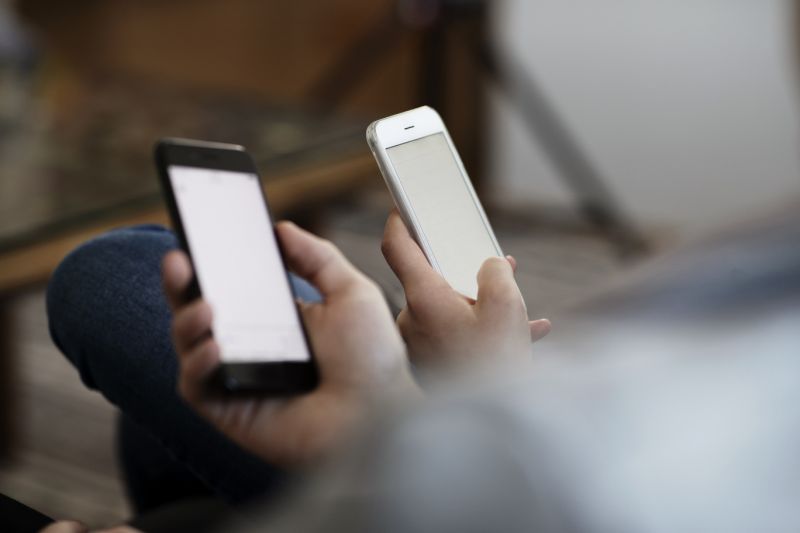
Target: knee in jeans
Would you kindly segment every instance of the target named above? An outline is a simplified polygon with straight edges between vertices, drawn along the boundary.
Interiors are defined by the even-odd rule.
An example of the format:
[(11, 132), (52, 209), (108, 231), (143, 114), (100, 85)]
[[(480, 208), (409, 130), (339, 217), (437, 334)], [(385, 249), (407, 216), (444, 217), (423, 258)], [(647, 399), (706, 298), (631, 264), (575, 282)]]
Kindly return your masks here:
[(52, 339), (65, 355), (82, 371), (81, 358), (87, 343), (94, 341), (107, 325), (109, 316), (118, 311), (119, 306), (134, 305), (137, 298), (151, 298), (160, 294), (159, 275), (161, 257), (169, 250), (177, 246), (175, 238), (169, 231), (157, 226), (142, 226), (113, 231), (91, 240), (77, 248), (64, 258), (53, 274), (48, 284), (46, 297), (48, 321)]

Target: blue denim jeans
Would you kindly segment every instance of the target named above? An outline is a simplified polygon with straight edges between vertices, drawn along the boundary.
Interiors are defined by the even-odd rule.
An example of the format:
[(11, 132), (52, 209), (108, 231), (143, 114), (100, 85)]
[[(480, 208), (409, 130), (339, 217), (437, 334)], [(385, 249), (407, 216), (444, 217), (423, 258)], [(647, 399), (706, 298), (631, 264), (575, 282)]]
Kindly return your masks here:
[[(160, 226), (140, 226), (111, 232), (81, 246), (64, 259), (51, 278), (47, 292), (47, 310), (51, 335), (56, 345), (76, 368), (86, 386), (100, 392), (123, 412), (122, 431), (123, 466), (130, 479), (141, 475), (156, 481), (162, 473), (177, 472), (190, 486), (193, 481), (230, 502), (239, 502), (275, 489), (283, 482), (285, 474), (243, 450), (193, 412), (176, 393), (178, 364), (170, 338), (170, 312), (161, 290), (160, 265), (164, 254), (178, 246), (175, 235)], [(317, 291), (302, 279), (293, 278), (297, 296), (309, 301), (320, 300)], [(139, 511), (149, 489), (135, 486), (129, 488)]]

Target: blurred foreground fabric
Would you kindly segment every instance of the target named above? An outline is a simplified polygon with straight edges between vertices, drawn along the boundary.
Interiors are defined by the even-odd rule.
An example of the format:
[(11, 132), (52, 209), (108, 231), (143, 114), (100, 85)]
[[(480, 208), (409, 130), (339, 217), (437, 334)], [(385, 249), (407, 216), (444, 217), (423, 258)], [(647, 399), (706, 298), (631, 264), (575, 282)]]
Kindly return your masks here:
[(794, 208), (783, 215), (695, 245), (637, 277), (635, 282), (599, 297), (581, 312), (556, 320), (552, 338), (537, 347), (533, 366), (493, 372), (490, 362), (467, 379), (440, 387), (425, 406), (385, 411), (370, 432), (338, 462), (268, 510), (249, 531), (365, 531), (398, 532), (545, 531), (552, 532), (797, 531), (800, 527), (800, 464), (796, 453), (800, 435), (800, 334), (800, 225)]

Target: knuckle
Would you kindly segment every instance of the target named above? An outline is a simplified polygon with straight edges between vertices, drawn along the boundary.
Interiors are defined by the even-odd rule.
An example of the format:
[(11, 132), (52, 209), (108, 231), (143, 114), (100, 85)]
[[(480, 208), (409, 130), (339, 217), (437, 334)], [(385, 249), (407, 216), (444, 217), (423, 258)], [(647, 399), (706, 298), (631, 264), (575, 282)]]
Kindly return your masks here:
[(327, 254), (334, 254), (338, 253), (338, 249), (333, 242), (329, 240), (324, 238), (320, 238), (320, 244)]
[(332, 241), (325, 239), (321, 239), (322, 259), (324, 266), (335, 266), (343, 264), (349, 264), (340, 250)]
[(353, 287), (358, 290), (363, 299), (367, 301), (379, 301), (383, 299), (383, 294), (382, 290), (377, 283), (362, 274), (358, 273), (359, 274), (353, 278)]
[(184, 314), (179, 314), (174, 317), (172, 324), (172, 332), (175, 337), (181, 340), (185, 334), (187, 321)]
[(199, 320), (200, 309), (194, 305), (181, 310), (178, 314), (176, 314), (174, 322), (176, 330), (182, 334), (184, 334), (192, 329), (192, 328)]

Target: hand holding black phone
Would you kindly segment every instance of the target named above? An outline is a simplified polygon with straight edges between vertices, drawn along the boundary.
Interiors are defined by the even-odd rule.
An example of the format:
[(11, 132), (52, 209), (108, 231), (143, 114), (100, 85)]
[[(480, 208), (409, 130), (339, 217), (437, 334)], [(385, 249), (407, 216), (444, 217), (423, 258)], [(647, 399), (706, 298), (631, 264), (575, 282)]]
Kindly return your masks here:
[(180, 139), (164, 139), (157, 143), (155, 156), (163, 191), (173, 224), (183, 249), (189, 255), (195, 275), (188, 298), (203, 297), (211, 305), (214, 317), (212, 335), (220, 347), (222, 363), (209, 384), (210, 388), (224, 391), (282, 395), (302, 393), (313, 389), (318, 383), (317, 369), (295, 298), (254, 162), (241, 146)]

